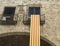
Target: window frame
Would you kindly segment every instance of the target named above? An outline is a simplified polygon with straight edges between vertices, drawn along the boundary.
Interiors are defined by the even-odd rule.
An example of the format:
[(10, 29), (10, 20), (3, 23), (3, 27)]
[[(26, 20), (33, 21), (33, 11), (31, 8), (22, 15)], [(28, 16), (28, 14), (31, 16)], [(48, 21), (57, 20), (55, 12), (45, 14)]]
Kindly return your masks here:
[[(28, 9), (28, 15), (31, 16), (31, 14), (36, 14), (40, 15), (40, 12), (41, 8), (39, 7), (29, 7)], [(30, 8), (31, 8), (35, 11), (32, 13), (29, 13), (30, 12), (29, 9)], [(36, 12), (36, 8), (39, 8), (39, 13)]]
[[(12, 7), (8, 6), (10, 7), (7, 6), (5, 8), (4, 6), (3, 16), (1, 17), (4, 17), (5, 15), (6, 19), (6, 20), (13, 21), (16, 10), (16, 7)], [(8, 8), (9, 10), (9, 8), (14, 9), (14, 10), (15, 11), (11, 13), (13, 14), (5, 14), (5, 10)], [(10, 10), (12, 11), (14, 11), (12, 10)]]

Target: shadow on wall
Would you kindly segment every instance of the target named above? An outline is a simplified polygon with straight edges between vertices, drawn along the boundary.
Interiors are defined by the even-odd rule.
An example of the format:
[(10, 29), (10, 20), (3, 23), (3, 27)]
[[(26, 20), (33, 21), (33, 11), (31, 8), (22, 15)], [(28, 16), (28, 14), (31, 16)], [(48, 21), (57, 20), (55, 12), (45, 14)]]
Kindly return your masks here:
[[(18, 33), (14, 32), (16, 33), (9, 33), (1, 34), (0, 37), (0, 46), (29, 46), (29, 33), (24, 33), (26, 32), (23, 33), (19, 32), (21, 33), (16, 32)], [(55, 46), (52, 42), (48, 40), (43, 37), (41, 37), (41, 46)]]

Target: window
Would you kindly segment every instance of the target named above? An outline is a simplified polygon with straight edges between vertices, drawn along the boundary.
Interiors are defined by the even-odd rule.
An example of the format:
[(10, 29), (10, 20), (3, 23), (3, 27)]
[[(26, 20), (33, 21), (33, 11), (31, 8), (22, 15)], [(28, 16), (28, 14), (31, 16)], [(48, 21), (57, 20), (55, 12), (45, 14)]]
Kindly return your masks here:
[(4, 9), (3, 16), (5, 16), (7, 21), (12, 21), (14, 16), (16, 7), (5, 7)]
[(40, 7), (29, 7), (29, 16), (33, 14), (40, 14)]
[(11, 25), (15, 25), (17, 23), (17, 19), (14, 18), (15, 11), (16, 7), (5, 7), (4, 10), (1, 21), (1, 24), (6, 25), (4, 24)]
[(6, 16), (14, 15), (15, 13), (15, 11), (16, 7), (5, 7), (4, 9), (4, 13), (2, 13)]

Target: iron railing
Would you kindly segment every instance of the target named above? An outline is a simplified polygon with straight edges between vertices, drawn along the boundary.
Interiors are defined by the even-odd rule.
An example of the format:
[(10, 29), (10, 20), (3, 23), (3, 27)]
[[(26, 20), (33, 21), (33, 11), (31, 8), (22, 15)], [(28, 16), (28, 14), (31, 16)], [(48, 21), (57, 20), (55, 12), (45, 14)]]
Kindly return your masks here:
[[(5, 18), (3, 18), (4, 16), (2, 15), (0, 20), (0, 24), (13, 25), (17, 24), (17, 21), (18, 21), (18, 15), (15, 14), (14, 17), (12, 19), (9, 18), (9, 16), (5, 16)], [(7, 20), (6, 18), (8, 18)], [(5, 20), (4, 20), (5, 19)], [(9, 19), (9, 20), (8, 20)]]
[[(24, 15), (23, 18), (23, 23), (26, 25), (30, 25), (31, 17), (31, 16)], [(45, 24), (45, 15), (40, 15), (40, 23), (41, 25)]]

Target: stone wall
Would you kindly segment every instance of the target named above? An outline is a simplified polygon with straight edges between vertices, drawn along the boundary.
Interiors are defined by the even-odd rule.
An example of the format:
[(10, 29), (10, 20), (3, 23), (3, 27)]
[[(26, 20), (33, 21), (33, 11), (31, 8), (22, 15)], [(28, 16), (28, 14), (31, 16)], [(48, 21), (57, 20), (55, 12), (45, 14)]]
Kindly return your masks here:
[[(0, 14), (2, 14), (5, 6), (16, 6), (17, 8), (16, 12), (18, 15), (18, 21), (17, 25), (0, 25), (0, 34), (4, 33), (13, 32), (29, 32), (29, 26), (24, 25), (22, 21), (23, 21), (23, 15), (27, 14), (26, 13), (26, 5), (31, 4), (41, 4), (42, 8), (41, 6), (41, 15), (43, 15), (44, 13), (45, 17), (45, 23), (42, 27), (41, 25), (41, 36), (42, 36), (53, 42), (56, 46), (60, 46), (60, 0), (37, 0), (39, 1), (35, 0), (0, 0)], [(21, 11), (19, 11), (20, 5), (23, 5), (23, 9), (24, 9), (21, 14)]]

